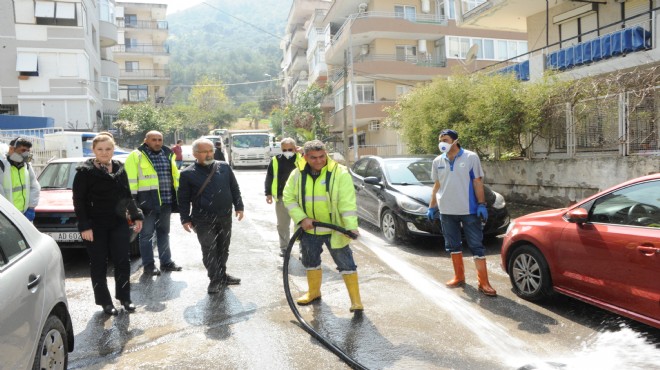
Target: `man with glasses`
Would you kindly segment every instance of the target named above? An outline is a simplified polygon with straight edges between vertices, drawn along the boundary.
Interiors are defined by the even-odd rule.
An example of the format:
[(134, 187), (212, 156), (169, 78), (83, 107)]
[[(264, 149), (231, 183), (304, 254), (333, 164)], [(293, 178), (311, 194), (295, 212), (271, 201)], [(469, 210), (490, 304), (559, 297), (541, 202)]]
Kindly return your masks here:
[(271, 205), (275, 199), (275, 206), (277, 221), (277, 228), (279, 237), (280, 253), (282, 258), (289, 242), (291, 218), (287, 210), (282, 201), (283, 190), (287, 180), (298, 162), (302, 160), (302, 156), (297, 151), (295, 139), (289, 138), (285, 138), (281, 140), (280, 146), (283, 153), (273, 157), (268, 167), (265, 182), (265, 186), (266, 202)]
[(34, 208), (38, 205), (40, 191), (40, 187), (32, 167), (29, 164), (31, 157), (30, 153), (32, 145), (30, 141), (19, 137), (10, 142), (8, 152), (6, 156), (0, 154), (0, 195), (5, 197), (8, 200), (32, 222), (35, 217), (35, 213)]

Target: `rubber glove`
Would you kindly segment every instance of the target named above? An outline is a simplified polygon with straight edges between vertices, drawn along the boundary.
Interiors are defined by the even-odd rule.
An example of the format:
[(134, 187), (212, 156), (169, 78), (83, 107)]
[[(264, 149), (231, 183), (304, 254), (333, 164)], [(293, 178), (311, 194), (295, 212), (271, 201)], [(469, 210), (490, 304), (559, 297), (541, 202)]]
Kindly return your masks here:
[(486, 206), (483, 204), (479, 204), (477, 210), (477, 216), (484, 222), (486, 222), (488, 219), (488, 212)]
[(34, 208), (28, 208), (24, 213), (24, 215), (28, 220), (32, 222), (35, 218), (35, 212)]
[(438, 212), (438, 208), (436, 207), (432, 207), (434, 208), (429, 207), (427, 213), (427, 217), (429, 221), (433, 221), (437, 212)]

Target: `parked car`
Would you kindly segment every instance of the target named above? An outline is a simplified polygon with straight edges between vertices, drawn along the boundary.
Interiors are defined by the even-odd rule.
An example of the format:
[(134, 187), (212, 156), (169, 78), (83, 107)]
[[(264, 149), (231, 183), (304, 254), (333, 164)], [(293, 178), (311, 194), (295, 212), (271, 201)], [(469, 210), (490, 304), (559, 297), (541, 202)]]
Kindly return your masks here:
[(534, 213), (515, 219), (510, 225), (504, 238), (501, 256), (502, 266), (509, 275), (515, 293), (522, 298), (532, 301), (542, 300), (557, 292), (655, 327), (660, 329), (660, 173), (628, 181), (592, 196), (570, 207)]
[[(358, 214), (360, 218), (380, 228), (386, 240), (392, 242), (412, 236), (437, 236), (442, 234), (439, 220), (429, 221), (426, 216), (434, 182), (431, 178), (433, 156), (402, 156), (387, 158), (376, 156), (365, 156), (356, 162), (350, 169), (356, 191)], [(485, 235), (497, 235), (504, 232), (509, 223), (509, 216), (504, 197), (485, 185), (485, 193), (489, 217), (483, 229)]]
[[(85, 248), (80, 233), (77, 228), (77, 219), (74, 209), (72, 195), (73, 182), (77, 167), (89, 158), (76, 157), (78, 158), (63, 158), (54, 160), (48, 163), (38, 177), (41, 188), (39, 204), (35, 209), (35, 217), (34, 224), (37, 229), (50, 236), (59, 244), (60, 248)], [(140, 256), (139, 238), (135, 238), (131, 244), (130, 249), (131, 256)], [(127, 157), (126, 155), (112, 157), (123, 163)]]
[(68, 353), (74, 350), (74, 334), (65, 291), (65, 276), (61, 252), (52, 238), (39, 232), (10, 202), (0, 196), (0, 291), (2, 296), (0, 304), (0, 366), (4, 369), (67, 369)]

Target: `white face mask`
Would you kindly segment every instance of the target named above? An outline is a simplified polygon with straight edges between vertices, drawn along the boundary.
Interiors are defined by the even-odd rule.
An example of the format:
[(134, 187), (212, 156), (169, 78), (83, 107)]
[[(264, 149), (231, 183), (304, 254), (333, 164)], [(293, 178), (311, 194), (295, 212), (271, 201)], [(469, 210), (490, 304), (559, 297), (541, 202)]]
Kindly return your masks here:
[(29, 153), (25, 152), (26, 153), (21, 154), (14, 152), (9, 157), (10, 160), (17, 163), (22, 163), (28, 160), (29, 156)]
[(449, 143), (441, 142), (439, 142), (438, 147), (441, 153), (445, 153), (449, 152), (452, 147), (455, 143), (457, 141), (453, 141), (455, 142), (450, 144)]
[(288, 159), (292, 158), (295, 154), (296, 153), (287, 151), (282, 153), (285, 158)]

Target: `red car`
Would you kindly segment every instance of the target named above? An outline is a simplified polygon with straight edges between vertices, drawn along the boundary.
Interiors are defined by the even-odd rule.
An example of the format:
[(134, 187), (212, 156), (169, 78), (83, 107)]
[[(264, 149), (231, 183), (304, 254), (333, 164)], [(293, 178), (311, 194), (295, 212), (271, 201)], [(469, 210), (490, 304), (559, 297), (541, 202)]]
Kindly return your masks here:
[(520, 297), (532, 301), (542, 300), (557, 292), (660, 329), (660, 173), (628, 181), (592, 196), (568, 208), (533, 213), (516, 219), (511, 222), (504, 238), (501, 256), (502, 266), (509, 276), (515, 293)]

